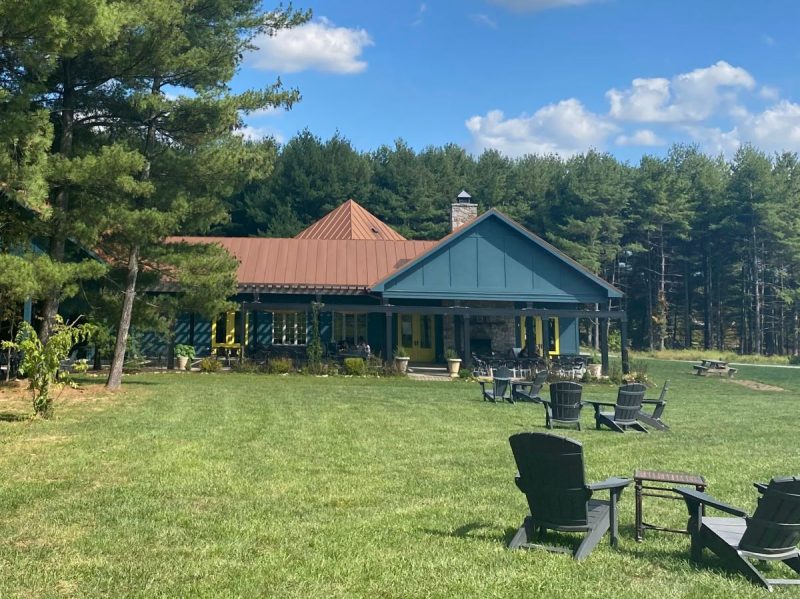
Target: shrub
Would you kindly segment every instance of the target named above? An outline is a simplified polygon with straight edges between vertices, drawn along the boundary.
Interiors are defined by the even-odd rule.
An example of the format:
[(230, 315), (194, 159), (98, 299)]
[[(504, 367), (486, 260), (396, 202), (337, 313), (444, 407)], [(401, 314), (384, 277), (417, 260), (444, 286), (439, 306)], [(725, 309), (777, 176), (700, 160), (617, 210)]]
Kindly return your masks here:
[(293, 370), (293, 363), (290, 357), (277, 357), (271, 359), (268, 361), (267, 370), (270, 374), (287, 374)]
[(30, 323), (22, 322), (14, 342), (2, 342), (2, 348), (9, 348), (23, 352), (23, 358), (19, 368), (19, 373), (27, 377), (33, 394), (33, 408), (36, 415), (47, 418), (51, 415), (53, 399), (50, 394), (51, 386), (68, 380), (67, 374), (60, 370), (61, 360), (65, 359), (73, 346), (89, 337), (95, 328), (91, 325), (73, 326), (65, 323), (57, 316), (50, 335), (43, 345)]
[(408, 358), (409, 356), (408, 350), (404, 347), (402, 345), (398, 345), (395, 350), (394, 355), (397, 358)]
[(365, 361), (361, 358), (345, 358), (344, 362), (344, 366), (345, 374), (349, 375), (358, 376), (364, 376), (367, 371)]
[(460, 357), (458, 353), (453, 348), (449, 348), (445, 350), (444, 355), (445, 359), (451, 360), (452, 359), (460, 359)]
[(177, 344), (174, 348), (174, 353), (176, 357), (186, 357), (190, 359), (194, 359), (195, 355), (195, 350), (193, 346), (181, 344)]
[(473, 374), (470, 370), (465, 368), (461, 368), (458, 373), (459, 378), (462, 379), (469, 379), (473, 378)]
[(258, 373), (263, 371), (262, 367), (256, 362), (252, 360), (244, 358), (241, 362), (237, 361), (231, 365), (231, 370), (235, 372), (244, 373)]
[(790, 356), (788, 361), (790, 365), (800, 365), (800, 354), (796, 355), (794, 355)]
[(218, 360), (213, 357), (205, 357), (200, 361), (199, 368), (201, 372), (207, 372), (207, 373), (220, 371), (222, 368), (222, 364)]

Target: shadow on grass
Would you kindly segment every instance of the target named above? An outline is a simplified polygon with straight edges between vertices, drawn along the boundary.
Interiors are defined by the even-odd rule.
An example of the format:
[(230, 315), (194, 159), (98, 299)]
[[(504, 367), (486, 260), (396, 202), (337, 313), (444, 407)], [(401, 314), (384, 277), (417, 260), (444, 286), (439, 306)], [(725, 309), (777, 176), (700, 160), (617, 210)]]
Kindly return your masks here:
[(0, 422), (16, 422), (27, 421), (31, 419), (31, 416), (27, 414), (21, 414), (6, 412), (0, 412)]
[(508, 528), (502, 533), (489, 531), (497, 531), (493, 524), (481, 522), (472, 522), (463, 525), (453, 530), (446, 531), (429, 529), (422, 529), (427, 534), (443, 537), (465, 539), (470, 539), (500, 543), (507, 545), (513, 537), (517, 530), (516, 528)]

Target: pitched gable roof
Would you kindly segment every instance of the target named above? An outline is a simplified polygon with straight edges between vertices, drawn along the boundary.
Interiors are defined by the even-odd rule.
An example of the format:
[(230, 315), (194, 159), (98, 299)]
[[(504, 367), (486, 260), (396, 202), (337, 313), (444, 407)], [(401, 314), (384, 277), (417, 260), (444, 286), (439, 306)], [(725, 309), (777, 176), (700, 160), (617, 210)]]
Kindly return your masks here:
[(361, 240), (404, 241), (405, 238), (357, 203), (350, 199), (295, 236), (295, 239)]
[(426, 260), (447, 246), (451, 245), (461, 238), (466, 236), (474, 229), (490, 218), (495, 218), (521, 235), (539, 247), (558, 261), (566, 265), (588, 280), (602, 288), (607, 293), (609, 298), (618, 298), (624, 295), (622, 291), (602, 279), (543, 239), (526, 229), (504, 214), (496, 209), (492, 208), (475, 219), (457, 229), (442, 239), (431, 248), (388, 275), (378, 283), (372, 287), (372, 291), (381, 292), (387, 291), (387, 286), (419, 267)]
[(373, 284), (434, 245), (435, 241), (311, 239), (213, 237), (171, 237), (168, 241), (175, 243), (216, 243), (224, 248), (239, 261), (237, 277), (239, 287), (268, 292), (306, 293), (312, 292), (355, 293), (367, 291)]

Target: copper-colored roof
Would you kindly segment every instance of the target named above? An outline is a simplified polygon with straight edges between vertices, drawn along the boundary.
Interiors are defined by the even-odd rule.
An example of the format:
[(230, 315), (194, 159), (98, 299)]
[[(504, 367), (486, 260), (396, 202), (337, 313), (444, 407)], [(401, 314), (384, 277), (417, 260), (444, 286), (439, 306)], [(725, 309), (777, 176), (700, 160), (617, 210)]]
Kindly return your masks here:
[(369, 288), (409, 261), (436, 245), (436, 241), (308, 239), (212, 237), (170, 237), (167, 242), (218, 243), (239, 261), (238, 282), (240, 289), (250, 287), (266, 291), (306, 292), (323, 291), (336, 291), (345, 292), (362, 291)]
[(350, 199), (298, 234), (294, 239), (359, 240), (366, 240), (403, 241), (405, 238), (357, 203)]

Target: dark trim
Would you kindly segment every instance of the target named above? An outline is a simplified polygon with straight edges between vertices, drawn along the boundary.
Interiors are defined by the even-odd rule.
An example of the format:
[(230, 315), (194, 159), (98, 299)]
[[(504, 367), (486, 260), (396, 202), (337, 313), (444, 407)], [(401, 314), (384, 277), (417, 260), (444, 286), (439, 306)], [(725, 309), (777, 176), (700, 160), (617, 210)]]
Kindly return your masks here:
[[(596, 311), (592, 310), (525, 308), (490, 308), (459, 306), (428, 306), (398, 305), (328, 304), (325, 309), (334, 312), (374, 313), (394, 314), (401, 313), (435, 314), (446, 315), (502, 316), (530, 316), (546, 318), (550, 317), (571, 318), (608, 318), (616, 320), (627, 321), (626, 312), (619, 310)], [(311, 311), (311, 303), (266, 303), (262, 302), (252, 303), (244, 302), (242, 306), (244, 310), (269, 312), (278, 311)]]

